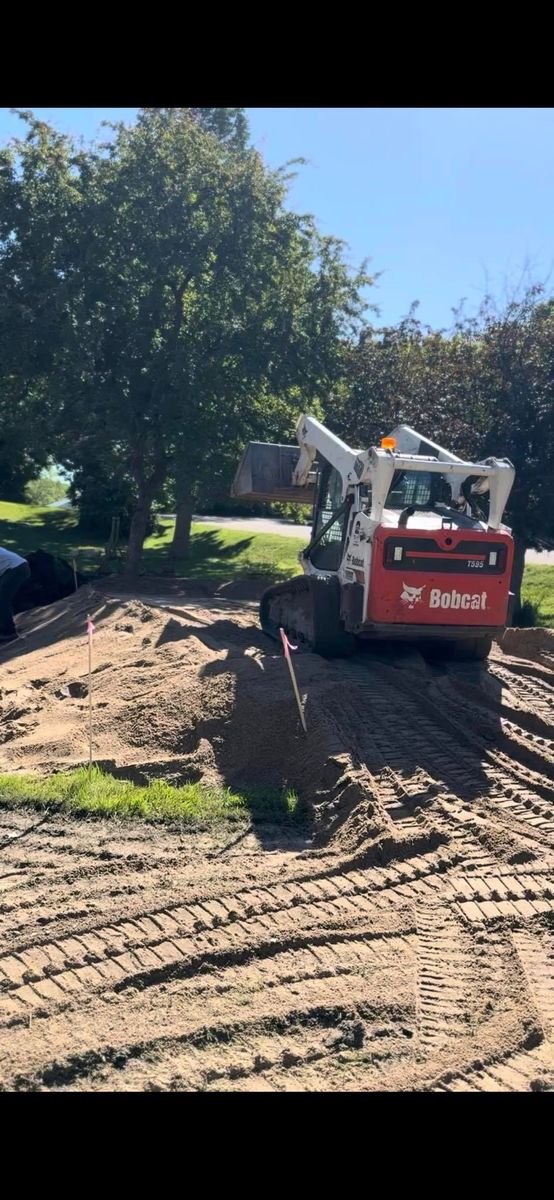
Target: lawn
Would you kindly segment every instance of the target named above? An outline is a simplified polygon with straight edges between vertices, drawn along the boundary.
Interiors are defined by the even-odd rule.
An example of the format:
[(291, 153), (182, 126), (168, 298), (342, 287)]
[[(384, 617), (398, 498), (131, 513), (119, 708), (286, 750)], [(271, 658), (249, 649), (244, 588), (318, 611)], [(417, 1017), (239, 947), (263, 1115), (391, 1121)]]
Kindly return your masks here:
[[(174, 561), (169, 555), (174, 523), (168, 518), (159, 520), (159, 528), (145, 543), (144, 564), (146, 571), (156, 574), (174, 570), (175, 574), (195, 578), (204, 577), (225, 580), (261, 575), (284, 579), (299, 573), (298, 554), (307, 542), (308, 532), (305, 540), (271, 534), (249, 533), (202, 524), (193, 525), (190, 557), (185, 560)], [(37, 547), (69, 559), (76, 555), (78, 568), (86, 572), (103, 567), (103, 542), (84, 538), (76, 531), (77, 513), (71, 509), (56, 509), (0, 502), (0, 544), (25, 555)], [(554, 626), (554, 566), (528, 565), (525, 570), (522, 598), (536, 606), (539, 624)], [(112, 569), (122, 569), (118, 564), (112, 564)]]
[[(185, 560), (175, 561), (169, 557), (174, 521), (161, 518), (158, 529), (145, 543), (144, 566), (148, 572), (159, 573), (174, 569), (176, 574), (197, 578), (208, 577), (225, 580), (254, 575), (269, 575), (277, 580), (299, 573), (298, 554), (307, 541), (277, 535), (222, 529), (206, 524), (193, 525), (190, 556)], [(88, 572), (107, 565), (102, 559), (104, 545), (102, 541), (83, 537), (77, 530), (77, 512), (71, 509), (56, 509), (0, 502), (0, 544), (24, 555), (39, 547), (51, 553), (70, 559), (76, 557), (78, 569)]]
[(545, 565), (533, 564), (526, 567), (524, 577), (522, 593), (523, 601), (532, 603), (537, 613), (537, 624), (554, 627), (554, 565)]
[[(175, 573), (195, 578), (206, 577), (229, 579), (255, 575), (268, 575), (280, 580), (299, 573), (298, 555), (308, 542), (308, 532), (305, 540), (272, 534), (256, 533), (225, 529), (203, 524), (192, 525), (191, 553), (187, 559), (175, 561)], [(174, 522), (170, 520), (162, 520), (160, 524), (160, 531), (148, 539), (145, 545), (144, 561), (147, 570), (155, 572), (160, 569), (162, 562), (166, 567), (174, 561), (169, 559), (168, 551), (172, 539)]]
[(221, 820), (232, 821), (248, 819), (252, 821), (286, 822), (302, 820), (305, 815), (294, 792), (255, 791), (244, 796), (222, 788), (207, 788), (196, 782), (175, 787), (159, 779), (143, 786), (111, 776), (93, 765), (91, 770), (85, 767), (44, 778), (38, 776), (0, 774), (0, 802), (4, 805), (29, 805), (71, 811), (77, 814), (116, 817), (136, 817), (154, 820), (178, 820), (185, 823), (206, 824)]

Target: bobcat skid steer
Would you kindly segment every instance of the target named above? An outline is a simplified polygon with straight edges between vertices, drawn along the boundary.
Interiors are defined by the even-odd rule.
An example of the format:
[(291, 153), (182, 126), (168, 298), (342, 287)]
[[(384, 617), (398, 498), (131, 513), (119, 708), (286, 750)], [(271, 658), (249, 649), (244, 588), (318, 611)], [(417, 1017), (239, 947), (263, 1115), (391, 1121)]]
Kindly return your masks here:
[[(455, 658), (486, 659), (494, 635), (503, 630), (508, 618), (514, 540), (501, 519), (516, 475), (509, 460), (490, 458), (480, 463), (465, 462), (402, 424), (376, 448), (353, 450), (311, 416), (302, 416), (297, 427), (298, 447), (249, 443), (234, 480), (232, 496), (248, 499), (314, 501), (312, 540), (299, 556), (304, 574), (268, 589), (261, 600), (260, 618), (263, 631), (278, 639), (280, 626), (305, 648), (329, 656), (352, 653), (359, 639), (407, 639)], [(484, 494), (488, 515), (477, 506)]]

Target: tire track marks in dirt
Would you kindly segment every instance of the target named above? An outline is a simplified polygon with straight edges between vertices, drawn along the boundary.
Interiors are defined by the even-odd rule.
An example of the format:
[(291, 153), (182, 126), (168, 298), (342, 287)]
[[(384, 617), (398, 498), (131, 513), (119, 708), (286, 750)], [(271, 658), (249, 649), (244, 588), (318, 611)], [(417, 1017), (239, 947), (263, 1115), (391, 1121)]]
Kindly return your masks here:
[(522, 964), (550, 1051), (554, 1068), (554, 936), (551, 928), (533, 930), (527, 927), (513, 932), (513, 941)]
[(438, 1049), (451, 1039), (463, 1035), (467, 1028), (468, 1006), (480, 984), (475, 962), (459, 924), (443, 903), (432, 907), (423, 904), (418, 907), (416, 921), (419, 940), (418, 1009), (418, 1031), (422, 1050)]
[[(316, 803), (316, 845), (280, 830), (248, 828), (249, 851), (218, 856), (229, 840), (229, 829), (181, 837), (174, 829), (83, 822), (60, 815), (19, 837), (33, 815), (0, 811), (2, 858), (0, 909), (0, 1086), (5, 1089), (136, 1090), (295, 1090), (348, 1089), (517, 1090), (550, 1086), (554, 983), (552, 974), (554, 763), (551, 711), (552, 671), (496, 654), (489, 667), (472, 672), (414, 667), (414, 658), (393, 665), (366, 657), (341, 664), (302, 659), (298, 669), (317, 730), (306, 751), (295, 748), (294, 768), (300, 792)], [(218, 614), (209, 633), (213, 650), (202, 643), (201, 659), (222, 685), (227, 671), (244, 712), (250, 712), (262, 661), (274, 675), (280, 664), (256, 644), (256, 664), (246, 657), (253, 643), (244, 624), (238, 642)], [(181, 624), (165, 657), (176, 668), (184, 651), (191, 670), (196, 652), (191, 632)], [(232, 753), (218, 763), (245, 769)]]
[[(432, 901), (444, 886), (444, 876), (450, 866), (460, 862), (460, 855), (449, 856), (430, 853), (401, 861), (386, 868), (346, 869), (347, 863), (336, 863), (324, 873), (292, 872), (277, 884), (219, 893), (212, 890), (194, 895), (185, 904), (178, 902), (153, 905), (146, 909), (139, 903), (129, 905), (129, 916), (106, 926), (105, 922), (81, 921), (74, 929), (75, 919), (88, 913), (71, 912), (71, 936), (22, 938), (18, 943), (14, 929), (10, 955), (0, 959), (0, 996), (18, 985), (31, 984), (46, 977), (63, 986), (64, 970), (69, 971), (68, 984), (71, 991), (76, 988), (75, 973), (84, 970), (83, 983), (90, 983), (95, 977), (87, 968), (92, 966), (102, 973), (104, 968), (99, 965), (108, 959), (117, 961), (110, 970), (117, 980), (119, 956), (145, 951), (158, 956), (167, 939), (187, 937), (200, 931), (204, 939), (214, 930), (229, 937), (231, 924), (243, 930), (261, 919), (267, 929), (272, 925), (293, 933), (297, 926), (315, 914), (322, 927), (345, 916), (354, 921), (368, 915), (374, 917), (400, 905), (422, 899)], [(483, 870), (488, 860), (478, 847), (472, 865)], [(127, 967), (122, 960), (122, 978)], [(156, 966), (155, 958), (150, 958), (150, 966)]]
[[(88, 1079), (101, 1063), (114, 1063), (118, 1070), (130, 1059), (144, 1059), (153, 1054), (174, 1056), (174, 1043), (205, 1047), (206, 1068), (209, 1068), (209, 1046), (235, 1041), (238, 1036), (263, 1026), (267, 1029), (285, 1030), (292, 1026), (329, 1030), (360, 1010), (387, 1016), (392, 1009), (399, 1019), (412, 1010), (412, 951), (408, 937), (394, 937), (380, 948), (376, 959), (366, 952), (363, 938), (339, 947), (335, 966), (308, 964), (304, 949), (295, 964), (290, 952), (284, 964), (283, 983), (279, 972), (273, 974), (270, 988), (246, 967), (241, 972), (238, 992), (226, 969), (216, 981), (201, 975), (166, 986), (150, 997), (136, 996), (108, 1008), (98, 998), (85, 1008), (77, 1006), (69, 1023), (66, 1014), (53, 1013), (48, 1021), (48, 1045), (57, 1044), (62, 1029), (64, 1054), (45, 1064), (43, 1047), (35, 1044), (30, 1055), (26, 1029), (18, 1028), (11, 1031), (12, 1080), (15, 1087), (33, 1087), (40, 1083), (68, 1085)], [(162, 1020), (152, 1021), (152, 998)], [(24, 1078), (20, 1077), (20, 1063), (28, 1068)]]
[[(352, 890), (349, 897), (331, 885), (329, 899), (298, 903), (298, 891), (288, 911), (280, 907), (271, 912), (264, 898), (258, 916), (249, 916), (243, 897), (237, 896), (225, 909), (225, 902), (209, 900), (202, 905), (162, 912), (104, 927), (88, 933), (77, 930), (73, 936), (13, 953), (0, 959), (0, 1022), (24, 1017), (21, 1004), (42, 1009), (45, 999), (63, 1005), (76, 993), (86, 990), (124, 989), (135, 986), (146, 987), (174, 976), (187, 977), (201, 967), (224, 965), (231, 961), (245, 961), (254, 953), (259, 957), (273, 956), (284, 946), (299, 945), (307, 939), (318, 943), (332, 940), (345, 927), (366, 929), (368, 920), (385, 920), (391, 901), (379, 896), (370, 900)], [(400, 904), (407, 902), (401, 884), (398, 890)], [(191, 934), (200, 925), (206, 933)]]
[[(542, 842), (546, 840), (554, 846), (554, 784), (500, 750), (492, 749), (475, 730), (475, 713), (469, 710), (459, 724), (455, 754), (448, 753), (449, 745), (442, 731), (452, 736), (457, 730), (454, 719), (446, 715), (448, 708), (455, 707), (456, 694), (449, 684), (445, 685), (448, 694), (442, 707), (431, 697), (407, 678), (409, 672), (403, 672), (403, 692), (396, 705), (396, 722), (414, 730), (411, 758), (417, 757), (422, 764), (432, 763), (435, 784), (446, 784), (460, 801), (495, 800), (500, 795), (504, 801), (502, 815), (512, 827), (526, 827), (526, 832)], [(383, 668), (385, 685), (390, 686), (390, 668)], [(410, 758), (404, 751), (401, 760), (405, 765)], [(455, 697), (448, 706), (446, 700), (453, 692)]]
[(458, 1073), (446, 1073), (442, 1080), (438, 1080), (429, 1090), (436, 1092), (517, 1092), (554, 1090), (554, 1059), (547, 1043), (542, 1043), (532, 1049), (509, 1055)]

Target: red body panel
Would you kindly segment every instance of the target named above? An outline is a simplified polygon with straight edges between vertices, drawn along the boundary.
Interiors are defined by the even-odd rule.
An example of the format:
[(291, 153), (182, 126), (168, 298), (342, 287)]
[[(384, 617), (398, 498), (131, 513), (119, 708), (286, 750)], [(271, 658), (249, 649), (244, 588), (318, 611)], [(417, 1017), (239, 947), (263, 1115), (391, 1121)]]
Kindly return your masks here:
[[(506, 621), (513, 555), (513, 541), (510, 534), (447, 528), (429, 530), (380, 526), (374, 533), (371, 565), (367, 620), (378, 623), (420, 624), (468, 626), (503, 626)], [(492, 547), (499, 548), (501, 568), (488, 566), (489, 553)], [(395, 544), (402, 543), (402, 560), (385, 563), (385, 550), (391, 560)], [(464, 552), (464, 546), (474, 546), (474, 553)]]

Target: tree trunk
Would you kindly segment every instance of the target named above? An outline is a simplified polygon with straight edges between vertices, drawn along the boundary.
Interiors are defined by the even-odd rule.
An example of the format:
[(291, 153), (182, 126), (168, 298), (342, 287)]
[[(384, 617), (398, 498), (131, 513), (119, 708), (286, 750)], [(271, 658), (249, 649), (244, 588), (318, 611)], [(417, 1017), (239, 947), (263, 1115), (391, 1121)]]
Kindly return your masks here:
[(131, 575), (137, 574), (141, 565), (143, 544), (147, 533), (151, 507), (151, 500), (142, 498), (133, 514), (130, 529), (125, 573)]
[(186, 457), (180, 454), (176, 463), (175, 476), (176, 521), (170, 554), (175, 559), (188, 557), (190, 550), (190, 544), (191, 524), (195, 497), (194, 488), (191, 484), (191, 461)]
[(189, 554), (190, 544), (191, 525), (193, 512), (193, 504), (189, 495), (178, 502), (176, 510), (176, 520), (173, 539), (170, 553), (173, 558), (187, 558)]
[(516, 619), (518, 613), (521, 608), (521, 591), (525, 562), (525, 556), (526, 546), (525, 541), (521, 538), (514, 536), (514, 555), (511, 579), (511, 590), (514, 594), (513, 611), (513, 619)]
[(163, 443), (157, 445), (152, 437), (146, 450), (155, 450), (156, 454), (149, 475), (145, 471), (145, 445), (140, 443), (134, 445), (130, 455), (129, 464), (137, 487), (137, 504), (132, 516), (129, 537), (125, 573), (129, 575), (137, 574), (141, 566), (143, 545), (148, 532), (153, 500), (163, 483), (167, 472), (167, 460), (163, 448)]

